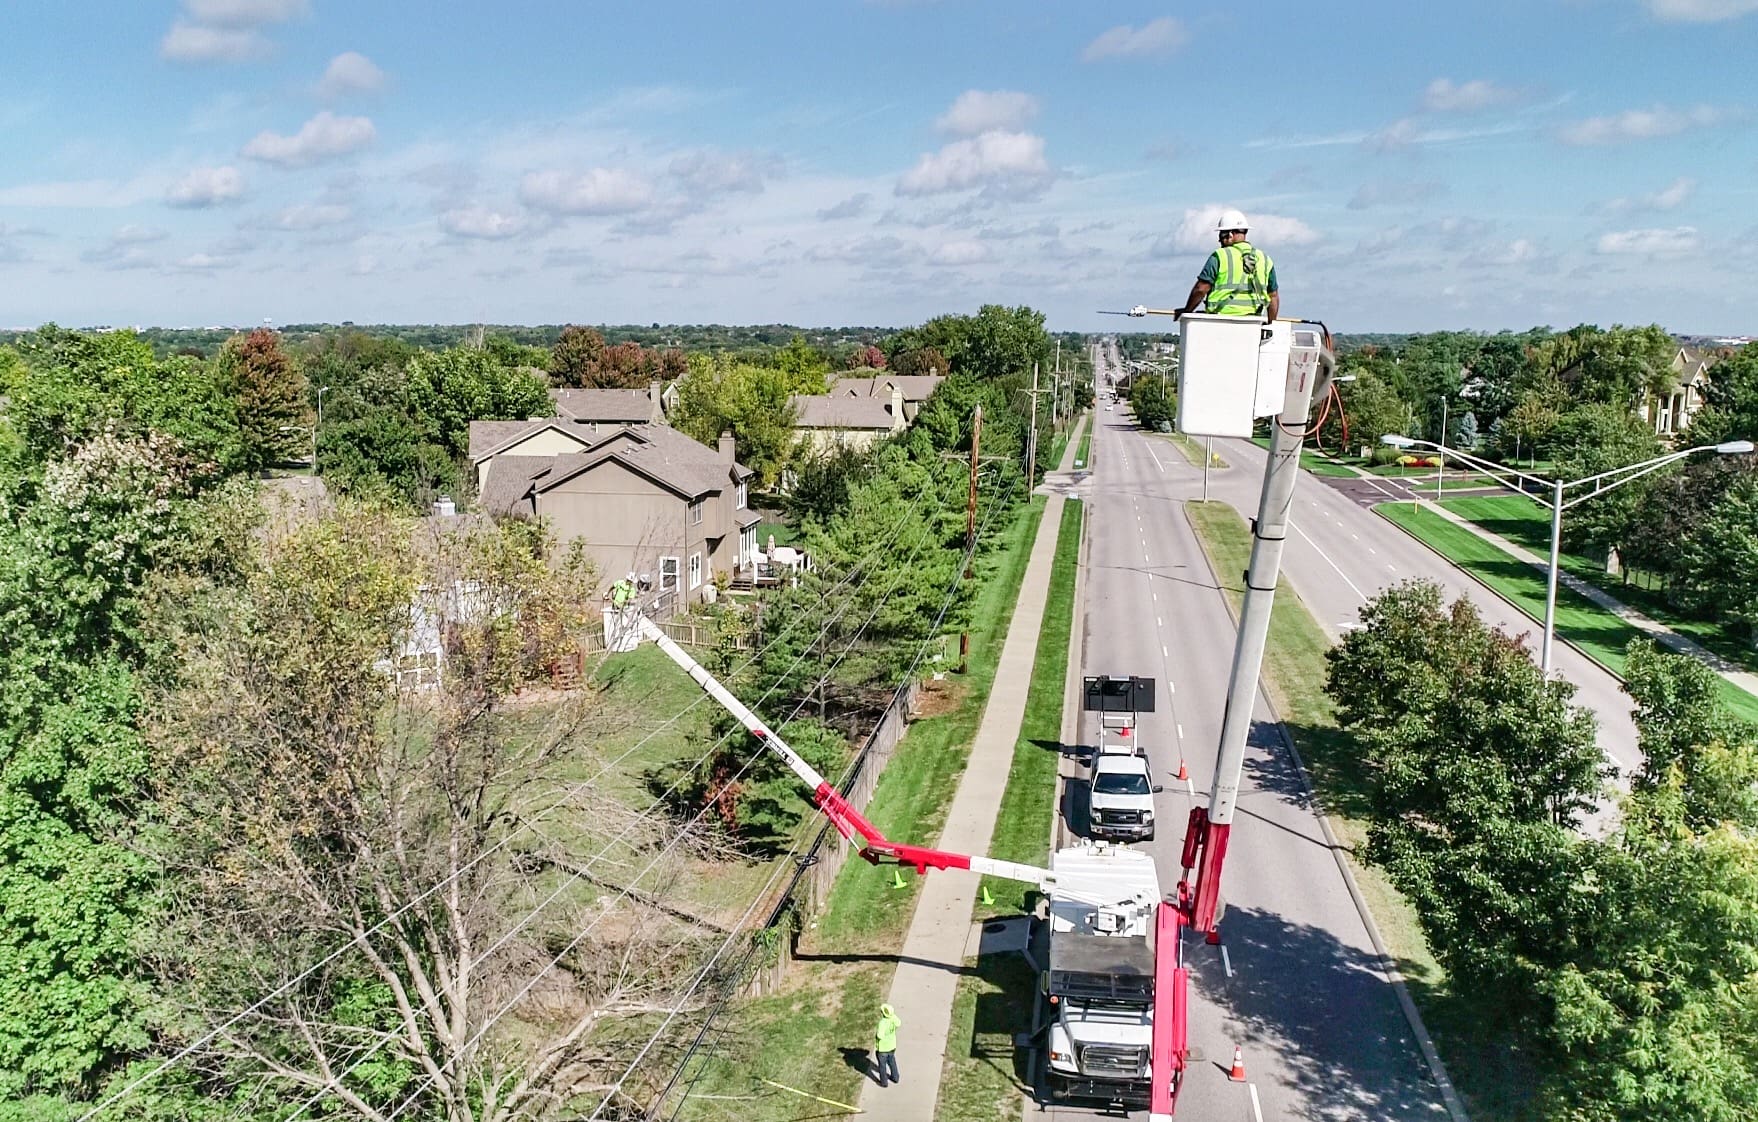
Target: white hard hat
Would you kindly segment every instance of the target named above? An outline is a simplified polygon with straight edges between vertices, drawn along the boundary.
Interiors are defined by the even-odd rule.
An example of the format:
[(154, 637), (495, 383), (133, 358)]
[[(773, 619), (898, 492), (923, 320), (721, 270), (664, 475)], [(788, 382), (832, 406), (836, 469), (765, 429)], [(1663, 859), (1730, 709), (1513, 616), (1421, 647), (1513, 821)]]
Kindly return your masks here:
[(1215, 228), (1216, 232), (1224, 232), (1236, 230), (1248, 230), (1249, 226), (1246, 217), (1239, 209), (1229, 208), (1222, 211), (1217, 220)]
[(626, 579), (631, 581), (636, 579), (636, 572), (631, 571), (626, 574)]

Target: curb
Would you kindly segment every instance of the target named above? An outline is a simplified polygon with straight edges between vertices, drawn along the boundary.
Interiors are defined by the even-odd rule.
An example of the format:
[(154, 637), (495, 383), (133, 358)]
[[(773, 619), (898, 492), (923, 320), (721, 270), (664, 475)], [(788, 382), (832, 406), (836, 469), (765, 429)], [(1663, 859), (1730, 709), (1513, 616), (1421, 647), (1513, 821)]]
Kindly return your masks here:
[[(1257, 693), (1276, 722), (1276, 728), (1294, 763), (1302, 786), (1316, 811), (1316, 817), (1327, 848), (1331, 852), (1366, 931), (1382, 971), (1390, 983), (1452, 1122), (1469, 1122), (1469, 1117), (1417, 1008), (1401, 973), (1384, 943), (1379, 929), (1350, 868), (1344, 850), (1334, 833), (1323, 799), (1317, 794), (1303, 758), (1268, 692), (1264, 690), (1260, 671)], [(1218, 589), (1223, 586), (1205, 547), (1201, 552)], [(1236, 624), (1239, 617), (1223, 592), (1223, 604)], [(1202, 537), (1192, 523), (1191, 529), (1201, 545)], [(1187, 508), (1184, 516), (1190, 522)]]

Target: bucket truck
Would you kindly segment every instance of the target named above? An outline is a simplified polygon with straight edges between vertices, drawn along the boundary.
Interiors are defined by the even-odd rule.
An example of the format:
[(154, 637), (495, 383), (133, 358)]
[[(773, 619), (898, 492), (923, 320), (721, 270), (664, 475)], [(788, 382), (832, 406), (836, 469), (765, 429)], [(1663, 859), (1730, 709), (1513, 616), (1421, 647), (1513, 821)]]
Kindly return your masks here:
[[(767, 749), (776, 753), (811, 792), (812, 801), (868, 863), (911, 866), (921, 875), (930, 869), (963, 869), (1036, 885), (1048, 901), (1048, 919), (1034, 930), (1044, 996), (1054, 1009), (1049, 1035), (1051, 1094), (1140, 1107), (1157, 1098), (1172, 1102), (1185, 1069), (1184, 1014), (1188, 973), (1181, 959), (1185, 912), (1162, 898), (1153, 860), (1148, 854), (1103, 843), (1083, 843), (1054, 853), (1049, 868), (915, 846), (888, 839), (776, 733), (651, 620), (631, 608), (605, 610), (605, 627), (611, 650), (630, 651), (642, 640), (651, 640)], [(1133, 678), (1145, 688), (1148, 709), (1152, 707), (1152, 683)], [(1154, 1079), (1164, 1083), (1156, 1097)]]

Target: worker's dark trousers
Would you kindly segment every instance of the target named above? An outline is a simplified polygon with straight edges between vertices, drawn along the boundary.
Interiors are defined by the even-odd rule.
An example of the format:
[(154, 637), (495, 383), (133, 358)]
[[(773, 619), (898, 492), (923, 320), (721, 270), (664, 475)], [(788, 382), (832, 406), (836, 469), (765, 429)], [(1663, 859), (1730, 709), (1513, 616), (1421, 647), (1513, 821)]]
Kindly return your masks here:
[(899, 1082), (900, 1078), (895, 1053), (891, 1051), (881, 1051), (876, 1053), (878, 1065), (878, 1082), (881, 1087), (886, 1086), (888, 1082)]

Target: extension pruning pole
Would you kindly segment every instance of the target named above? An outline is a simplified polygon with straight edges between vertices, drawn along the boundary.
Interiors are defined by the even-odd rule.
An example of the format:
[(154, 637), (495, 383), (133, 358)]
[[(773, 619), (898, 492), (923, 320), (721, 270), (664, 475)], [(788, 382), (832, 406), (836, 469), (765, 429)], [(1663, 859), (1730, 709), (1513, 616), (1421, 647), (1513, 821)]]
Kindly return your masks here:
[(1302, 321), (1294, 325), (1283, 410), (1274, 420), (1257, 519), (1253, 520), (1253, 542), (1211, 793), (1208, 806), (1193, 808), (1185, 841), (1182, 864), (1186, 875), (1197, 868), (1189, 925), (1217, 943), (1220, 878), (1236, 803), (1275, 592), (1312, 401), (1326, 388), (1335, 368), (1327, 331), (1319, 324)]

